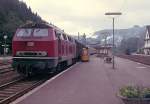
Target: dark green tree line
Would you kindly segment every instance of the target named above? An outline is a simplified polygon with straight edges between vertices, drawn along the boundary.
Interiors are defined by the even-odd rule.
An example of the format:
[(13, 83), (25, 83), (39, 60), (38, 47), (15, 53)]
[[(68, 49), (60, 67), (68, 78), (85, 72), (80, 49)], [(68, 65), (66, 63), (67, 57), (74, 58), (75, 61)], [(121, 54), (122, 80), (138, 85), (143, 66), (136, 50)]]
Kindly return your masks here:
[(11, 49), (12, 38), (14, 33), (19, 26), (24, 24), (28, 21), (39, 22), (43, 21), (40, 16), (37, 15), (37, 13), (33, 13), (30, 7), (27, 6), (24, 2), (17, 0), (0, 0), (0, 51), (1, 55), (3, 53), (3, 49), (2, 45), (4, 42), (3, 36), (8, 34), (7, 45), (8, 43)]

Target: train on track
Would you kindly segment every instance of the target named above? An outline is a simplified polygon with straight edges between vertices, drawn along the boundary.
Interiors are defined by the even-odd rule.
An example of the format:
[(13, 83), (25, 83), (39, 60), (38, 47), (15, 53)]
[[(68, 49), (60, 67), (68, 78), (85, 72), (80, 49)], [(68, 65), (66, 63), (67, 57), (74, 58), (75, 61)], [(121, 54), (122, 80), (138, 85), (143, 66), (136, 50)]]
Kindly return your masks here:
[(13, 56), (13, 61), (12, 65), (16, 71), (17, 70), (20, 74), (27, 76), (40, 73), (48, 73), (60, 71), (62, 67), (65, 67), (73, 64), (80, 59), (80, 55), (82, 54), (82, 49), (86, 47), (84, 44), (82, 44), (72, 37), (64, 32), (64, 31), (53, 25), (45, 23), (28, 23), (23, 26), (19, 27), (16, 31), (15, 35), (14, 35), (12, 44)]

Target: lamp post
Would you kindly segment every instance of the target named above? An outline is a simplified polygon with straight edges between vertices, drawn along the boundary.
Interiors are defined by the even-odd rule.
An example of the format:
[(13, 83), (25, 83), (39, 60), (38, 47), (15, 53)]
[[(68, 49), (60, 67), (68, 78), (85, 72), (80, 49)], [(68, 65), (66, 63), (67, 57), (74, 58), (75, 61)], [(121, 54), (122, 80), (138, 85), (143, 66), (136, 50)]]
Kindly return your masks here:
[(113, 25), (113, 50), (112, 54), (113, 58), (112, 59), (113, 63), (112, 61), (113, 65), (113, 69), (115, 69), (115, 59), (114, 55), (115, 43), (115, 41), (114, 43), (115, 39), (114, 34), (115, 36), (114, 32), (114, 28), (115, 24), (114, 26), (115, 20), (115, 16), (122, 15), (122, 13), (120, 12), (109, 12), (105, 13), (105, 15), (114, 16), (112, 17)]
[(4, 35), (3, 39), (4, 37), (4, 56), (6, 56), (6, 43), (7, 35)]

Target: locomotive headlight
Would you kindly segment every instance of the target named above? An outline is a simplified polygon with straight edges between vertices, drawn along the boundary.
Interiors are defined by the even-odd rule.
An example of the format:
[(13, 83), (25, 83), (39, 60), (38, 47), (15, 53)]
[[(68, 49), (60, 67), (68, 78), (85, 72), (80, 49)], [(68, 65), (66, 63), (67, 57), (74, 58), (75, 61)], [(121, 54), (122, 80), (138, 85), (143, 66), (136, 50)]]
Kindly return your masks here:
[(43, 51), (44, 52), (39, 52), (39, 56), (47, 56), (47, 52)]
[(16, 52), (16, 56), (22, 56), (24, 54), (22, 52), (18, 51)]

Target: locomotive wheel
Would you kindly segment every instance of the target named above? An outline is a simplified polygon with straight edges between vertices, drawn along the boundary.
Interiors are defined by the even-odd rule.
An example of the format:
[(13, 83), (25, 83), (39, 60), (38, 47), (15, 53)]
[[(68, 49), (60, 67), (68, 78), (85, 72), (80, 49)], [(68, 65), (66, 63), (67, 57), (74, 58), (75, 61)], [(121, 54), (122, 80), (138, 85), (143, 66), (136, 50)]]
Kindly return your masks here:
[(72, 59), (73, 64), (76, 64), (76, 59)]
[(57, 73), (57, 68), (48, 69), (51, 70), (49, 72), (50, 74), (54, 74)]

